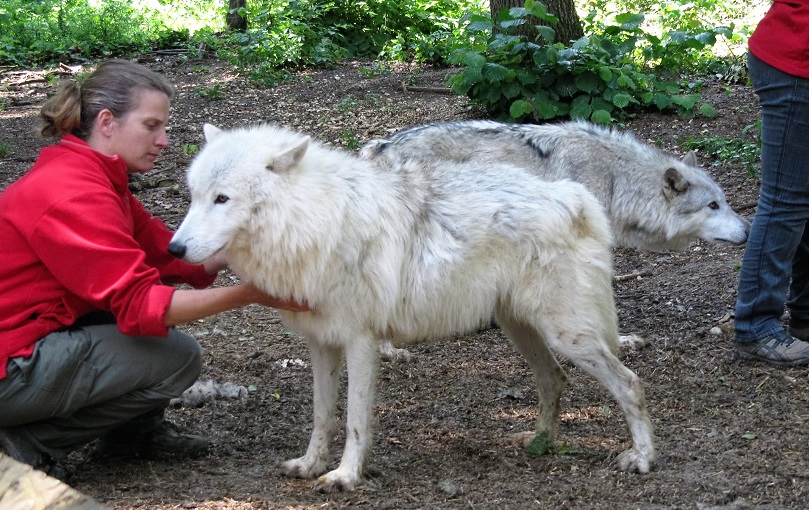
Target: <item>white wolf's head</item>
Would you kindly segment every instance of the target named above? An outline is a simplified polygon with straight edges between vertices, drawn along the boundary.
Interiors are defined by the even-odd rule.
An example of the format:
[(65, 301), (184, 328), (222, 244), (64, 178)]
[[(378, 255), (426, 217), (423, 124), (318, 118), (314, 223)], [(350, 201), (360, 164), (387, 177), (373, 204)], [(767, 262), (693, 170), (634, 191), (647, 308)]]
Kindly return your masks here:
[(306, 152), (310, 141), (309, 137), (267, 126), (223, 131), (213, 125), (205, 124), (203, 130), (207, 144), (194, 159), (186, 173), (192, 202), (186, 215), (169, 244), (170, 253), (191, 263), (201, 263), (220, 251), (228, 249), (237, 240), (250, 240), (250, 230), (255, 223), (251, 219), (264, 204), (271, 201), (268, 194), (274, 192), (274, 184), (285, 174), (292, 172)]

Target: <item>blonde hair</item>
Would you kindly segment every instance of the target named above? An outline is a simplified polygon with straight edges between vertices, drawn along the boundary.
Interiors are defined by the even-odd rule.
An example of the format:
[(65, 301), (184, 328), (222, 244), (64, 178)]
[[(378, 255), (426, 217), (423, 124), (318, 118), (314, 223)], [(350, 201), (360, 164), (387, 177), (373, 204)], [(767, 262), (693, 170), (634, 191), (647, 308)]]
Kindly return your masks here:
[(109, 110), (115, 117), (121, 117), (138, 107), (138, 97), (137, 90), (151, 90), (164, 93), (170, 100), (174, 98), (174, 88), (166, 78), (136, 63), (124, 60), (115, 59), (102, 63), (80, 83), (74, 80), (62, 83), (54, 96), (47, 100), (40, 110), (41, 125), (40, 134), (44, 137), (60, 137), (69, 133), (85, 140), (90, 135), (98, 113), (105, 109)]

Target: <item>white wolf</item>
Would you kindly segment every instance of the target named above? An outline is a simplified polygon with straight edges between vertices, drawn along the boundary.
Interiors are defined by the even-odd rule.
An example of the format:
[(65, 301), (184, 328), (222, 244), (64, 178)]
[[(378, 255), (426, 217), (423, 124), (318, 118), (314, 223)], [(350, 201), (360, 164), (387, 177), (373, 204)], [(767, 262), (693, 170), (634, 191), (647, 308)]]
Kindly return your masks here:
[(738, 244), (746, 243), (750, 224), (731, 209), (720, 186), (698, 165), (695, 154), (690, 152), (680, 160), (638, 140), (629, 133), (616, 131), (583, 121), (541, 125), (520, 125), (475, 120), (427, 124), (408, 129), (385, 139), (369, 141), (361, 151), (361, 156), (370, 160), (398, 161), (413, 160), (435, 163), (439, 161), (472, 162), (491, 164), (505, 163), (528, 169), (543, 180), (569, 179), (582, 183), (602, 202), (612, 223), (614, 239), (617, 245), (651, 251), (680, 250), (698, 238), (712, 242), (722, 241)]
[[(330, 149), (300, 133), (267, 124), (224, 131), (205, 125), (206, 144), (188, 168), (191, 204), (169, 247), (172, 254), (196, 264), (221, 251), (241, 277), (272, 294), (307, 301), (314, 311), (303, 313), (280, 312), (285, 324), (308, 340), (314, 376), (314, 426), (306, 455), (282, 463), (286, 474), (308, 478), (319, 476), (316, 488), (352, 490), (361, 479), (371, 441), (372, 410), (378, 367), (377, 343), (383, 339), (406, 343), (471, 331), (493, 314), (533, 370), (540, 411), (534, 434), (552, 442), (556, 430), (564, 373), (550, 349), (567, 357), (606, 387), (621, 406), (632, 436), (632, 448), (618, 455), (620, 469), (648, 473), (655, 458), (652, 430), (639, 378), (616, 358), (618, 335), (612, 290), (611, 243), (608, 221), (598, 201), (581, 185), (568, 181), (547, 184), (520, 168), (504, 165), (452, 164), (433, 166), (405, 162), (383, 168), (346, 152)], [(346, 443), (339, 467), (327, 473), (329, 443), (337, 432), (337, 403), (343, 354), (348, 372)]]

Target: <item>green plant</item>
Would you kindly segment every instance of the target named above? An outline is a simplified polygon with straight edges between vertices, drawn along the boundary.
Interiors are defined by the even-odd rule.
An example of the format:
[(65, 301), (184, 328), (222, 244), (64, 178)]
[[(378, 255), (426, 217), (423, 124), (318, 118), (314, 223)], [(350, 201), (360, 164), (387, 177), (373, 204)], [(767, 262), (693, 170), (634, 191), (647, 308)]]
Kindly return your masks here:
[(345, 98), (342, 98), (338, 103), (336, 107), (338, 111), (345, 114), (346, 113), (356, 110), (358, 106), (358, 103), (356, 99), (349, 97)]
[(195, 154), (199, 151), (199, 147), (197, 145), (191, 144), (184, 144), (182, 147), (182, 151), (185, 156), (191, 156)]
[(221, 88), (219, 84), (208, 87), (198, 87), (193, 90), (197, 96), (210, 101), (214, 101), (224, 99), (225, 95)]
[(381, 76), (386, 76), (391, 74), (392, 70), (390, 66), (376, 62), (374, 62), (372, 66), (368, 67), (364, 66), (359, 68), (359, 72), (363, 77), (368, 78), (375, 78)]
[(11, 152), (11, 148), (10, 146), (6, 141), (0, 140), (0, 158), (4, 158), (8, 156)]
[(349, 129), (350, 130), (345, 130), (340, 133), (340, 136), (347, 149), (352, 150), (357, 150), (361, 145), (359, 139), (354, 131)]
[(727, 138), (716, 136), (707, 136), (699, 139), (691, 137), (681, 143), (685, 150), (695, 150), (702, 151), (705, 156), (714, 159), (713, 165), (725, 168), (735, 166), (741, 166), (749, 176), (754, 177), (758, 174), (761, 147), (760, 136), (761, 123), (758, 121), (745, 127), (740, 138)]
[[(594, 122), (605, 124), (622, 119), (634, 109), (649, 108), (674, 111), (684, 118), (699, 114), (711, 117), (715, 112), (711, 105), (703, 101), (699, 91), (702, 82), (681, 83), (674, 79), (654, 73), (643, 55), (648, 59), (661, 53), (662, 41), (645, 34), (640, 28), (644, 20), (643, 14), (627, 14), (616, 16), (617, 25), (605, 27), (602, 34), (593, 34), (576, 41), (569, 47), (552, 43), (555, 31), (549, 26), (539, 26), (539, 41), (528, 41), (525, 36), (515, 34), (515, 29), (533, 18), (553, 24), (556, 20), (542, 3), (534, 0), (526, 0), (524, 8), (503, 9), (495, 20), (479, 13), (466, 16), (467, 31), (481, 35), (476, 42), (455, 48), (449, 61), (463, 67), (462, 71), (449, 77), (448, 83), (456, 93), (467, 95), (471, 100), (502, 120), (517, 121), (538, 121), (560, 118), (588, 119)], [(687, 40), (689, 45), (710, 43), (710, 38), (694, 37)]]

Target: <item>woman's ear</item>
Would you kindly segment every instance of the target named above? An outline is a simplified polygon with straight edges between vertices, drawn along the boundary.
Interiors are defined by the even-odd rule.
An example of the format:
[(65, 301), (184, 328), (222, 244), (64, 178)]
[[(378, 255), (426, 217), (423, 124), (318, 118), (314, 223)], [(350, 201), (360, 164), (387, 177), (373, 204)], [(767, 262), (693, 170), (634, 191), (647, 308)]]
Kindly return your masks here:
[(112, 135), (112, 129), (116, 119), (110, 110), (106, 109), (102, 109), (98, 114), (96, 118), (95, 127), (100, 133), (108, 137)]

